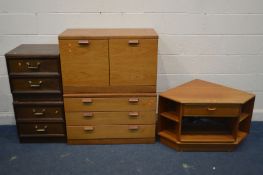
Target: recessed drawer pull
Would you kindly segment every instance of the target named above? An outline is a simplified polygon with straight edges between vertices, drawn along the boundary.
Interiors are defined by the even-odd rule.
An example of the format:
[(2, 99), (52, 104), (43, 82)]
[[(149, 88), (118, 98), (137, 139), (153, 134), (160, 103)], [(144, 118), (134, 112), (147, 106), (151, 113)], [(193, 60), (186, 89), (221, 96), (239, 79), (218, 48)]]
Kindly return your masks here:
[(83, 113), (84, 118), (85, 117), (89, 117), (87, 118), (93, 117), (93, 112), (87, 112)]
[(82, 103), (92, 103), (92, 101), (93, 103), (92, 98), (84, 98), (83, 100), (82, 98)]
[(37, 112), (36, 109), (31, 110), (33, 111), (33, 115), (37, 116), (41, 116), (45, 115), (45, 111), (47, 110), (43, 109), (42, 110), (41, 112)]
[(138, 103), (139, 102), (139, 98), (129, 98), (128, 102), (129, 101), (131, 103)]
[(41, 62), (37, 62), (36, 65), (37, 66), (33, 66), (28, 62), (26, 62), (27, 66), (28, 69), (35, 70), (39, 69), (40, 63)]
[(94, 126), (85, 126), (84, 129), (84, 131), (94, 131), (95, 127), (94, 129)]
[(137, 112), (130, 112), (127, 114), (131, 117), (138, 117), (139, 115), (139, 113)]
[(138, 45), (139, 44), (139, 40), (129, 40), (128, 43), (130, 45)]
[(207, 110), (210, 111), (215, 111), (217, 109), (214, 107), (208, 107)]
[(37, 127), (39, 126), (35, 125), (35, 131), (38, 132), (46, 132), (46, 130), (48, 127), (46, 124), (43, 128), (39, 128)]
[(41, 86), (43, 82), (44, 81), (39, 81), (35, 83), (31, 81), (28, 81), (29, 84), (31, 88), (37, 88), (41, 87)]
[(129, 126), (128, 129), (132, 131), (136, 131), (139, 130), (139, 126), (135, 125), (131, 125), (133, 126)]
[(80, 45), (89, 45), (91, 43), (87, 40), (79, 40), (78, 43)]

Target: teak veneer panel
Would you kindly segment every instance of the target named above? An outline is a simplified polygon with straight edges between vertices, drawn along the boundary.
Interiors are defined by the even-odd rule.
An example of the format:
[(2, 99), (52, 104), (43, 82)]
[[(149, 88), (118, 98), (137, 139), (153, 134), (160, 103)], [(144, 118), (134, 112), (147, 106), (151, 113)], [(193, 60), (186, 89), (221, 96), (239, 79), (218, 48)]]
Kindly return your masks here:
[(78, 87), (83, 87), (83, 88), (87, 87), (98, 86), (109, 86), (109, 70), (108, 47), (108, 40), (89, 40), (89, 44), (85, 45), (79, 44), (77, 40), (60, 40), (59, 42), (60, 46), (62, 79), (64, 88), (73, 88), (78, 89)]
[(135, 40), (139, 43), (134, 45), (133, 44), (129, 44), (130, 40), (128, 39), (109, 39), (110, 67), (110, 86), (131, 85), (156, 85), (157, 73), (157, 66), (156, 68), (157, 62), (157, 39), (143, 39)]

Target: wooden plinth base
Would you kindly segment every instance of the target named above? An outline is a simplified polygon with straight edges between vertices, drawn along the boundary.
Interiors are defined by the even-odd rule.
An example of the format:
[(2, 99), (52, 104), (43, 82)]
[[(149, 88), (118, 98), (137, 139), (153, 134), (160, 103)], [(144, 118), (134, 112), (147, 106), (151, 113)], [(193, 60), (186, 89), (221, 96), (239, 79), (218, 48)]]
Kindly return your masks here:
[(20, 139), (20, 143), (66, 143), (66, 138), (64, 137), (21, 137)]
[(224, 152), (229, 152), (234, 150), (238, 145), (237, 143), (176, 143), (169, 140), (161, 137), (160, 140), (161, 143), (166, 145), (172, 148), (176, 149), (176, 151), (200, 151), (209, 152), (213, 151)]
[(68, 144), (151, 144), (155, 143), (155, 138), (143, 138), (141, 139), (97, 139), (81, 140), (78, 139), (74, 140), (72, 139), (67, 141)]

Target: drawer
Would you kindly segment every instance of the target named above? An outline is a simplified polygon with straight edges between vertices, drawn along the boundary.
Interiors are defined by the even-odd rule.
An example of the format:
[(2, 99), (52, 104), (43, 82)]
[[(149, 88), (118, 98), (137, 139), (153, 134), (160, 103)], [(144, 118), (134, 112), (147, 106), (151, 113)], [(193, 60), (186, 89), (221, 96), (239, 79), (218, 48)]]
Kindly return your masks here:
[(41, 120), (41, 121), (45, 120), (63, 121), (64, 116), (63, 107), (61, 106), (51, 106), (35, 105), (23, 106), (19, 106), (15, 105), (14, 108), (15, 114), (17, 121), (36, 120)]
[(133, 111), (131, 112), (68, 112), (64, 115), (66, 115), (66, 119), (67, 125), (87, 125), (106, 124), (155, 124), (156, 116), (155, 111), (143, 111), (137, 112)]
[(64, 98), (65, 111), (67, 112), (76, 111), (155, 111), (156, 109), (156, 97), (122, 97), (118, 98)]
[(62, 78), (64, 89), (68, 92), (74, 92), (74, 89), (89, 87), (94, 87), (109, 86), (109, 70), (108, 47), (108, 40), (60, 40), (59, 42), (61, 57), (61, 64)]
[(65, 134), (65, 128), (64, 123), (55, 123), (57, 124), (49, 123), (24, 123), (22, 124), (18, 124), (18, 131), (21, 137), (28, 137), (33, 136), (31, 137), (40, 136), (64, 136)]
[(158, 39), (143, 39), (134, 38), (130, 39), (109, 39), (110, 75), (110, 86), (118, 86), (139, 85), (156, 85), (157, 73), (157, 55)]
[(188, 104), (190, 105), (186, 104), (188, 105), (184, 105), (183, 110), (183, 115), (186, 116), (238, 116), (240, 112), (240, 105), (234, 104)]
[(38, 59), (31, 58), (29, 59), (11, 59), (7, 60), (7, 64), (9, 69), (9, 72), (10, 74), (15, 73), (37, 73), (35, 72), (43, 73), (47, 73), (45, 72), (52, 73), (59, 73), (59, 60), (57, 59)]
[(151, 138), (155, 137), (155, 125), (97, 125), (95, 126), (67, 126), (67, 131), (68, 139), (98, 139), (117, 138)]
[(61, 89), (60, 86), (60, 80), (57, 78), (11, 78), (10, 81), (12, 89), (12, 91), (48, 91), (57, 90), (57, 91)]

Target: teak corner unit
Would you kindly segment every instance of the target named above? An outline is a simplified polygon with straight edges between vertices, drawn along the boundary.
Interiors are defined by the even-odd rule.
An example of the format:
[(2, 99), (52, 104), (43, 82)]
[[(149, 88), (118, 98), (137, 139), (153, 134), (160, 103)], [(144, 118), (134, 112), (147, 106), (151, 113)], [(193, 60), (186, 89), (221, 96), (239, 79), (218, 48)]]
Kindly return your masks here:
[(249, 132), (250, 128), (250, 124), (252, 116), (255, 97), (253, 94), (212, 83), (200, 80), (194, 80), (190, 82), (169, 90), (160, 94), (159, 100), (158, 134), (162, 143), (169, 146), (179, 151), (231, 151), (245, 139)]
[(8, 71), (11, 90), (13, 97), (13, 102), (17, 128), (18, 135), (21, 142), (66, 142), (66, 134), (62, 93), (59, 52), (58, 45), (52, 44), (22, 44), (6, 54), (6, 59)]
[(117, 143), (153, 143), (155, 139), (156, 103), (157, 52), (157, 47), (158, 37), (156, 33), (153, 29), (68, 29), (59, 35), (59, 40), (61, 59), (62, 78), (63, 84), (65, 107), (66, 122), (68, 134), (68, 143), (100, 144)]

